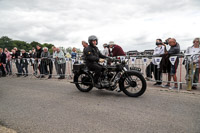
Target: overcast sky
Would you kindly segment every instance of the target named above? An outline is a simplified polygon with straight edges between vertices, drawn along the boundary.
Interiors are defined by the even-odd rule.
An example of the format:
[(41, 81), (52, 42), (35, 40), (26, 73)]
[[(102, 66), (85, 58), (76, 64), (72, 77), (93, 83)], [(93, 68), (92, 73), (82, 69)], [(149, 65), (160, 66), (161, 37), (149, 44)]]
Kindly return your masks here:
[(125, 51), (132, 50), (144, 51), (146, 49), (151, 49), (155, 48), (155, 41), (158, 37), (164, 40), (169, 37), (175, 37), (181, 46), (181, 49), (185, 49), (192, 44), (192, 40), (196, 37), (200, 37), (200, 0), (131, 0), (0, 0), (0, 36), (8, 36), (15, 40), (21, 40), (29, 42), (36, 41), (43, 43), (52, 43), (57, 46), (82, 48), (81, 41), (83, 40), (87, 40), (88, 36), (95, 35), (99, 38), (99, 43), (98, 47), (102, 50), (102, 44), (113, 40), (116, 44), (120, 44)]

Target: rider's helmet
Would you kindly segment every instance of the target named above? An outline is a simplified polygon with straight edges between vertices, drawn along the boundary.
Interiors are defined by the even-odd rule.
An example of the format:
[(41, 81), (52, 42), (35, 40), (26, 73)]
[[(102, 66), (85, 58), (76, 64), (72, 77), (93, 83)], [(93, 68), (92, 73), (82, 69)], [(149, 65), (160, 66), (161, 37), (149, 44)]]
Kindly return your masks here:
[(88, 37), (88, 43), (93, 46), (92, 41), (96, 40), (96, 41), (98, 45), (98, 38), (94, 35), (92, 35)]

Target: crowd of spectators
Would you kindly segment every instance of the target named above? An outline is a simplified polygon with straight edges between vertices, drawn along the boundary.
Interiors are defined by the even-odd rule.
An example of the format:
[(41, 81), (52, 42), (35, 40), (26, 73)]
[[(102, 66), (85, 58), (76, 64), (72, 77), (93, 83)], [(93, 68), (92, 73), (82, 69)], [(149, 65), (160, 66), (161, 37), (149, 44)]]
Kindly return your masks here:
[[(22, 76), (27, 77), (30, 73), (28, 68), (29, 66), (33, 70), (33, 74), (38, 77), (43, 78), (47, 75), (49, 80), (51, 77), (52, 79), (53, 69), (55, 67), (56, 74), (59, 75), (58, 79), (64, 79), (66, 74), (65, 75), (66, 69), (66, 57), (64, 53), (60, 48), (52, 47), (52, 55), (47, 47), (42, 47), (37, 44), (36, 48), (32, 48), (32, 50), (26, 51), (23, 49), (19, 50), (19, 49), (15, 47), (10, 51), (6, 48), (0, 48), (0, 74), (4, 77), (7, 75), (12, 75), (13, 71), (12, 67), (15, 66), (17, 70), (17, 75), (18, 77)], [(180, 54), (180, 45), (175, 38), (167, 38), (164, 43), (161, 39), (156, 39), (156, 46), (154, 50), (152, 61), (148, 65), (146, 68), (146, 79), (149, 80), (154, 77), (156, 82), (154, 85), (158, 86), (167, 87), (170, 89), (174, 89), (178, 88), (177, 79), (177, 69), (179, 64), (179, 56), (175, 59), (174, 63), (170, 62), (170, 57), (174, 55)], [(184, 60), (183, 65), (185, 65), (187, 76), (189, 72), (187, 71), (192, 67), (188, 64), (192, 62), (195, 67), (193, 78), (193, 83), (197, 83), (198, 83), (199, 79), (199, 72), (200, 62), (199, 57), (200, 49), (199, 44), (200, 46), (200, 39), (196, 37), (193, 41), (193, 45), (187, 48)], [(108, 43), (103, 44), (103, 48), (102, 54), (106, 56), (116, 57), (117, 56), (126, 56), (125, 52), (123, 51), (122, 47), (116, 44), (112, 40)], [(78, 56), (76, 48), (74, 47), (70, 55), (71, 59), (76, 60)], [(168, 73), (168, 82), (164, 85), (162, 81), (162, 73)], [(84, 49), (89, 46), (88, 45), (87, 41), (81, 41)], [(161, 57), (161, 61), (158, 63), (156, 57)], [(192, 89), (197, 89), (197, 85), (195, 84), (192, 87)], [(14, 60), (15, 65), (11, 65), (11, 61)], [(174, 85), (170, 86), (172, 78)], [(84, 54), (80, 57), (84, 60)], [(169, 49), (166, 48), (167, 45), (169, 45)], [(153, 72), (153, 77), (152, 75)]]
[[(156, 42), (156, 47), (154, 50), (153, 56), (154, 56), (151, 63), (147, 66), (146, 71), (146, 79), (151, 81), (152, 77), (154, 77), (156, 81), (157, 82), (153, 85), (159, 86), (163, 86), (161, 87), (172, 89), (176, 89), (178, 88), (177, 77), (177, 69), (180, 63), (181, 63), (182, 66), (182, 62), (179, 63), (179, 56), (178, 56), (180, 53), (180, 45), (176, 40), (175, 38), (169, 38), (164, 41), (163, 43), (161, 39), (157, 39)], [(193, 79), (193, 83), (198, 83), (199, 79), (199, 69), (200, 57), (199, 59), (200, 49), (199, 47), (200, 43), (199, 44), (200, 39), (199, 38), (195, 38), (193, 41), (193, 45), (187, 48), (187, 49), (184, 55), (185, 58), (184, 59), (183, 65), (185, 65), (186, 71), (186, 80), (188, 80), (190, 75), (188, 74), (191, 66), (188, 64), (191, 64), (192, 63), (195, 69), (195, 71), (192, 78), (189, 80)], [(163, 85), (162, 82), (162, 73), (167, 73), (168, 75), (168, 81), (166, 85)], [(197, 85), (195, 84), (193, 84), (192, 89), (197, 89)], [(174, 86), (171, 86), (171, 78), (173, 78), (173, 80)], [(161, 57), (161, 59), (158, 65), (157, 59), (158, 60), (159, 59), (157, 57)], [(166, 45), (168, 45), (170, 46), (169, 50), (166, 49)], [(174, 57), (175, 58), (170, 58), (170, 57)], [(154, 76), (152, 76), (152, 72), (153, 74)]]
[[(0, 47), (0, 69), (2, 77), (4, 77), (7, 75), (11, 75), (13, 74), (12, 69), (13, 71), (12, 66), (13, 66), (11, 61), (13, 60), (14, 63), (17, 71), (16, 73), (17, 77), (23, 76), (25, 77), (29, 75), (29, 74), (34, 75), (39, 78), (45, 78), (46, 75), (48, 75), (48, 79), (52, 78), (53, 70), (53, 66), (55, 66), (55, 70), (57, 75), (59, 75), (58, 79), (63, 79), (65, 78), (66, 64), (65, 55), (63, 51), (58, 48), (57, 49), (54, 45), (52, 48), (53, 52), (51, 55), (48, 48), (46, 47), (42, 47), (38, 45), (37, 44), (36, 48), (32, 48), (32, 50), (26, 51), (24, 49), (18, 50), (18, 48), (14, 47), (11, 51), (10, 53), (6, 47), (4, 50)], [(77, 56), (76, 48), (73, 48), (72, 50), (71, 57), (76, 60)], [(28, 69), (29, 65), (30, 63), (30, 66), (33, 71), (33, 73), (29, 73)]]

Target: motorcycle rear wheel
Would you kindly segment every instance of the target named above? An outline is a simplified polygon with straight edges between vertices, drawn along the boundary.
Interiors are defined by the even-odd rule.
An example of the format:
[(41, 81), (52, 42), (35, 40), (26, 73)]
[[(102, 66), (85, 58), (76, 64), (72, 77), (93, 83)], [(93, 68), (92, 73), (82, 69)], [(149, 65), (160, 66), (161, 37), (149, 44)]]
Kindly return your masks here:
[(78, 90), (82, 92), (88, 92), (92, 90), (93, 86), (92, 82), (92, 78), (86, 73), (77, 73), (79, 74), (75, 74), (74, 79), (75, 84)]

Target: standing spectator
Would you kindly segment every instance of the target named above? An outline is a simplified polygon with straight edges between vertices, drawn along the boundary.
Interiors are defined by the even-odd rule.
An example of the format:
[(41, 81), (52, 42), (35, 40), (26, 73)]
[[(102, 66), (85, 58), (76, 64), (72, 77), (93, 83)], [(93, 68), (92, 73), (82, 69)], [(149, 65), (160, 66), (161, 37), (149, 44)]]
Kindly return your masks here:
[(58, 48), (57, 47), (57, 51), (55, 55), (56, 59), (58, 63), (58, 74), (61, 76), (57, 79), (64, 79), (65, 77), (66, 63), (64, 53)]
[(6, 66), (7, 74), (11, 75), (12, 73), (11, 62), (11, 58), (12, 58), (10, 53), (6, 47), (4, 50), (4, 52), (6, 55)]
[[(15, 55), (16, 51), (13, 49), (10, 51), (12, 52), (11, 57), (11, 59), (15, 61)], [(12, 66), (11, 65), (11, 67), (12, 67)]]
[[(162, 83), (162, 76), (161, 78), (162, 74), (160, 70), (160, 65), (157, 65), (156, 60), (157, 59), (153, 58), (151, 63), (147, 66), (146, 70), (147, 78), (152, 78), (152, 72), (153, 72), (155, 80), (156, 80), (156, 83), (153, 85), (161, 85)], [(161, 39), (157, 39), (156, 42), (156, 49), (155, 47), (153, 55), (158, 56), (165, 54), (166, 50), (166, 48)]]
[[(31, 66), (33, 67), (33, 71), (34, 71), (34, 66), (32, 58), (33, 60), (33, 51), (31, 50), (29, 50), (28, 58), (30, 59)], [(33, 74), (34, 74), (35, 73), (33, 73)]]
[(20, 50), (18, 50), (15, 46), (14, 48), (15, 52), (15, 56), (14, 56), (17, 70), (18, 71), (17, 76), (18, 77), (22, 75), (22, 70), (20, 62), (21, 57), (20, 55), (20, 53), (21, 55)]
[(77, 54), (75, 46), (72, 50), (71, 54), (71, 58), (74, 59), (78, 58), (77, 57)]
[(117, 45), (112, 41), (109, 42), (109, 47), (112, 48), (111, 56), (113, 57), (118, 56), (125, 56), (125, 53), (122, 48), (118, 45)]
[(58, 75), (58, 63), (56, 59), (57, 48), (54, 46), (52, 47), (53, 53), (53, 58), (56, 60), (54, 62), (57, 75)]
[(2, 77), (5, 77), (6, 75), (5, 69), (6, 63), (6, 54), (4, 53), (2, 48), (0, 48), (0, 69), (2, 72)]
[(33, 74), (37, 75), (37, 70), (38, 68), (41, 75), (41, 66), (39, 60), (41, 58), (41, 54), (43, 51), (41, 47), (42, 46), (37, 45), (36, 47), (36, 51), (35, 64), (35, 69), (34, 67), (35, 71), (34, 69), (35, 73)]
[(32, 55), (32, 50), (29, 50), (28, 56), (31, 57)]
[(17, 47), (14, 47), (15, 52), (16, 54), (15, 53), (15, 57), (16, 59), (19, 55), (20, 56), (21, 53), (20, 50), (19, 51)]
[[(178, 56), (173, 66), (170, 62), (170, 67), (169, 65), (170, 69), (169, 67), (170, 72), (168, 72), (168, 81), (171, 81), (171, 77), (172, 77), (175, 83), (173, 87), (170, 87), (170, 82), (169, 82), (165, 85), (162, 87), (169, 87), (169, 89), (177, 89), (178, 87), (177, 80), (176, 71), (178, 67), (179, 61), (179, 59)], [(168, 50), (167, 54), (169, 55), (169, 57), (172, 55), (181, 53), (180, 52), (180, 46), (176, 41), (176, 39), (172, 38), (171, 39), (170, 38), (168, 42), (170, 46), (169, 52)]]
[(42, 46), (37, 45), (36, 48), (36, 58), (41, 58), (41, 55), (43, 51), (41, 47)]
[(32, 54), (31, 58), (36, 58), (37, 54), (35, 48), (32, 49)]
[(29, 51), (29, 56), (31, 65), (33, 68), (33, 72), (34, 70), (33, 74), (35, 74), (35, 63), (34, 59), (36, 58), (36, 53), (35, 48), (32, 48), (32, 51)]
[[(88, 43), (86, 41), (82, 41), (82, 44), (84, 48), (83, 51), (84, 51), (88, 46)], [(83, 52), (83, 56), (82, 54), (81, 59), (85, 61), (85, 57), (84, 52)]]
[[(50, 52), (49, 52), (47, 47), (45, 47), (44, 46), (43, 51), (41, 54), (41, 72), (42, 76), (40, 77), (44, 78), (44, 75), (50, 74), (49, 75), (48, 79), (52, 78), (53, 62), (52, 64), (51, 57)], [(49, 66), (49, 73), (47, 67), (47, 66)]]
[[(20, 63), (22, 68), (22, 73), (24, 76), (24, 77), (28, 76), (28, 60), (27, 62), (28, 55), (25, 50), (22, 49), (21, 51), (22, 55), (21, 58), (22, 56), (21, 61)], [(25, 70), (24, 71), (24, 69), (25, 69)]]
[[(88, 47), (88, 43), (86, 41), (82, 41), (82, 44), (85, 50), (86, 47)], [(83, 49), (83, 51), (84, 51), (84, 50)]]
[(33, 51), (31, 50), (29, 50), (28, 57), (31, 58), (33, 57)]
[(108, 56), (109, 56), (109, 49), (108, 48), (109, 46), (105, 43), (104, 45), (103, 43), (104, 50), (102, 52), (103, 55)]
[(10, 51), (12, 52), (11, 57), (13, 59), (15, 59), (15, 55), (16, 51), (13, 49)]
[[(200, 61), (199, 59), (199, 55), (195, 55), (195, 54), (199, 54), (200, 52), (200, 46), (199, 48), (200, 43), (200, 39), (199, 38), (195, 38), (193, 41), (193, 45), (190, 47), (188, 47), (185, 54), (188, 54), (192, 56), (193, 57), (192, 61), (193, 59), (193, 64), (196, 65), (195, 73), (194, 74), (193, 83), (198, 83), (199, 79), (199, 70), (200, 66), (199, 65)], [(186, 65), (187, 74), (190, 72), (187, 70), (191, 69), (189, 66), (188, 62)], [(192, 88), (192, 89), (196, 90), (197, 89), (197, 85), (193, 85)]]

